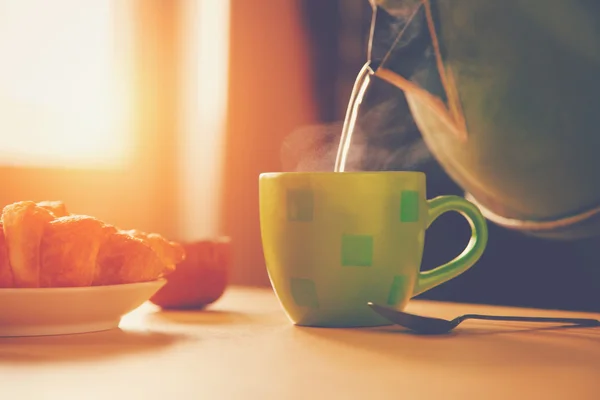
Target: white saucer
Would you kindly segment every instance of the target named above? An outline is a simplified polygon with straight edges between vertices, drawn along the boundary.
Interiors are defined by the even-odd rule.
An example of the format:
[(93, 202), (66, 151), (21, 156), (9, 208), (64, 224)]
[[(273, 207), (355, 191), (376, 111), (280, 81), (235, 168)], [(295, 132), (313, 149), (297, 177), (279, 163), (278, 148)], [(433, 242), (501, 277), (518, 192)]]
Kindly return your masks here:
[(31, 336), (58, 335), (93, 332), (117, 328), (122, 317), (144, 303), (165, 284), (166, 280), (162, 279), (154, 281), (140, 283), (117, 285), (70, 288), (22, 288), (0, 289), (0, 337)]

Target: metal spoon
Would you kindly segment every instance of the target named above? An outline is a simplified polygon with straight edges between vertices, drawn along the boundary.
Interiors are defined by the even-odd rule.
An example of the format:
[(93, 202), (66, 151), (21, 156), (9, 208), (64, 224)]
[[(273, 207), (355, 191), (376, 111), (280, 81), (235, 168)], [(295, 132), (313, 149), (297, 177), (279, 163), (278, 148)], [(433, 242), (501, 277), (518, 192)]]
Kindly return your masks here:
[(536, 322), (553, 323), (564, 323), (590, 327), (593, 326), (600, 326), (600, 321), (595, 319), (577, 318), (526, 317), (518, 316), (500, 316), (490, 315), (468, 314), (458, 317), (452, 320), (447, 320), (438, 318), (421, 316), (399, 311), (389, 307), (379, 305), (369, 302), (368, 304), (375, 312), (394, 323), (409, 329), (417, 333), (428, 334), (442, 334), (447, 333), (454, 329), (462, 322), (468, 319), (508, 321)]

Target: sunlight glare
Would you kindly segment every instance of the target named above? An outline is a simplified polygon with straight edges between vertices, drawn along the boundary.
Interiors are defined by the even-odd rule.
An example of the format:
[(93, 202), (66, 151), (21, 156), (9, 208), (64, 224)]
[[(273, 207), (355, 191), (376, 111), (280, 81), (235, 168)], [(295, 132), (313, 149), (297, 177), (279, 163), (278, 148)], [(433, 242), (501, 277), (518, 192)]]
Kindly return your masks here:
[(116, 35), (115, 0), (96, 0), (90, 1), (68, 0), (0, 0), (0, 165), (77, 167), (102, 166), (113, 166), (122, 162), (129, 151), (129, 138), (123, 122), (126, 90), (119, 77), (115, 45), (119, 39)]
[(184, 124), (179, 151), (179, 171), (182, 203), (180, 226), (184, 237), (194, 238), (215, 235), (218, 229), (223, 150), (227, 115), (229, 60), (230, 0), (192, 0), (185, 3), (184, 14), (185, 21), (184, 46), (185, 50), (183, 63), (185, 77), (183, 90), (184, 102), (182, 120)]

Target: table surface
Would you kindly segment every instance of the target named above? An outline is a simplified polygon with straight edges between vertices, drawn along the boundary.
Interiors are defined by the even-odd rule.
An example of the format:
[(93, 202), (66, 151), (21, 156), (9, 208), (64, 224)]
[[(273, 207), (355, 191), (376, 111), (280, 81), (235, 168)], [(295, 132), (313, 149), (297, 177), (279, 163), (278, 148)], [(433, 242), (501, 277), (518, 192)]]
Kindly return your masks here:
[[(272, 292), (268, 289), (230, 288), (214, 306), (204, 311), (162, 311), (147, 303), (124, 318), (119, 329), (97, 333), (52, 337), (0, 339), (0, 399), (11, 399), (356, 399), (600, 399), (600, 328), (568, 328), (528, 323), (476, 321), (466, 321), (452, 334), (441, 336), (418, 336), (395, 327), (352, 329), (333, 329), (298, 327), (289, 323)], [(450, 318), (465, 313), (492, 313), (496, 314), (600, 317), (598, 314), (578, 313), (418, 301), (412, 301), (408, 307), (408, 311)]]

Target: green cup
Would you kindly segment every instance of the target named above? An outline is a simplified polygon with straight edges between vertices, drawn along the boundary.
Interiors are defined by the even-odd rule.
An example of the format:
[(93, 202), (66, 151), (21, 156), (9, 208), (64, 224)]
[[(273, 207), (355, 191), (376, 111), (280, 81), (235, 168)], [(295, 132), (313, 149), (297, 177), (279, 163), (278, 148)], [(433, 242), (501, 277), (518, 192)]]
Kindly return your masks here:
[[(373, 302), (403, 309), (411, 298), (459, 275), (472, 266), (482, 256), (488, 237), (486, 221), (476, 206), (459, 196), (442, 196), (427, 200), (426, 195), (426, 175), (419, 172), (294, 172), (261, 174), (259, 179), (260, 219), (262, 242), (268, 273), (275, 292), (286, 313), (294, 324), (305, 326), (336, 327), (361, 327), (391, 324), (371, 310), (366, 303)], [(448, 211), (458, 211), (468, 220), (472, 229), (471, 238), (465, 250), (453, 260), (432, 270), (420, 272), (426, 230), (437, 217)]]

